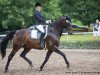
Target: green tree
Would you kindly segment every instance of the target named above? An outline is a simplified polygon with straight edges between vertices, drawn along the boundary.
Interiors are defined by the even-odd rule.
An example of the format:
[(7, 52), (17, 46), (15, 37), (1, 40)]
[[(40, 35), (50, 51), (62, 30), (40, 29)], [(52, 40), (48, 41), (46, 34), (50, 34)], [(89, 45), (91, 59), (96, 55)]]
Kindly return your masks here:
[(62, 6), (60, 7), (61, 9), (63, 14), (65, 14), (69, 15), (73, 18), (81, 21), (84, 25), (88, 25), (94, 21), (95, 19), (99, 19), (100, 17), (100, 0), (61, 0), (61, 3), (60, 1), (59, 6)]
[(60, 7), (59, 9), (59, 1), (61, 0), (49, 0), (49, 2), (46, 2), (43, 7), (44, 12), (43, 10), (45, 16), (46, 16), (47, 19), (50, 19), (54, 20), (63, 15), (62, 14)]
[(33, 16), (34, 12), (34, 6), (36, 2), (41, 2), (43, 5), (43, 11), (42, 11), (44, 15), (47, 19), (51, 19), (53, 20), (61, 16), (62, 15), (61, 12), (60, 8), (57, 7), (59, 6), (58, 3), (60, 0), (37, 0), (39, 1), (35, 0), (0, 0), (0, 28), (4, 28), (10, 30), (14, 30), (23, 28), (27, 28), (31, 25), (35, 24), (35, 20)]
[(31, 1), (27, 0), (0, 0), (0, 21), (1, 25), (0, 23), (1, 27), (5, 28), (9, 30), (15, 29), (19, 29), (25, 27), (26, 27), (32, 23), (32, 18), (31, 20), (32, 16), (33, 10), (32, 12), (33, 8), (33, 4), (32, 6), (33, 1), (29, 0)]

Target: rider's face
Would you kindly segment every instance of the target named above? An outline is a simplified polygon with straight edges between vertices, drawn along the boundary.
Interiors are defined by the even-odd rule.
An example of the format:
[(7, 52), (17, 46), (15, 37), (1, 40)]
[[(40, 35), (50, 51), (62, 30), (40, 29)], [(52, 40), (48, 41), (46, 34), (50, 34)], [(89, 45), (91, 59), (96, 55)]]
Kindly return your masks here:
[(100, 21), (99, 24), (100, 26)]
[(41, 11), (41, 7), (39, 5), (38, 7), (37, 5), (36, 10)]
[(96, 23), (99, 23), (99, 20), (96, 20)]

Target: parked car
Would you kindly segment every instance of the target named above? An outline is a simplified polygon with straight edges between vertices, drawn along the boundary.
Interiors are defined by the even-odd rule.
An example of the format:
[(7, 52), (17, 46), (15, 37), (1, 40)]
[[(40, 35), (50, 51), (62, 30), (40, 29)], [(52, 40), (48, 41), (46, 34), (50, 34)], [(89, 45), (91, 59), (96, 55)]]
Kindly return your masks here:
[[(73, 23), (72, 28), (73, 32), (88, 32), (89, 28), (88, 30), (88, 27), (84, 26), (81, 26), (74, 24)], [(63, 33), (66, 33), (67, 32), (65, 28), (63, 31)]]
[(88, 27), (84, 26), (81, 26), (73, 24), (72, 26), (72, 30), (75, 32), (88, 32)]

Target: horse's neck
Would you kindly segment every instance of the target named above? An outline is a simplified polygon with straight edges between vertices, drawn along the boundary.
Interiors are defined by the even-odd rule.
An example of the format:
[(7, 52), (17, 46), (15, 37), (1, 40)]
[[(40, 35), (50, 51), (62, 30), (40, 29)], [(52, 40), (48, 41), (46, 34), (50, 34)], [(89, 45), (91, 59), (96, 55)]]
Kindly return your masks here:
[(60, 23), (56, 22), (53, 27), (54, 27), (55, 31), (56, 31), (56, 35), (60, 37), (59, 38), (61, 37), (63, 30), (63, 28), (58, 24)]

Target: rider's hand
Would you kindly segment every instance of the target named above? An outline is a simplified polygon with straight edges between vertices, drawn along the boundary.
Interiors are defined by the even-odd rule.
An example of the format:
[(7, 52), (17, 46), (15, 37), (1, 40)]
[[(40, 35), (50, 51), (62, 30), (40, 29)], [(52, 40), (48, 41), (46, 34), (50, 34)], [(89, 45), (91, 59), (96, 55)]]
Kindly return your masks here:
[(52, 20), (47, 20), (46, 22), (47, 24), (52, 22), (50, 21)]

